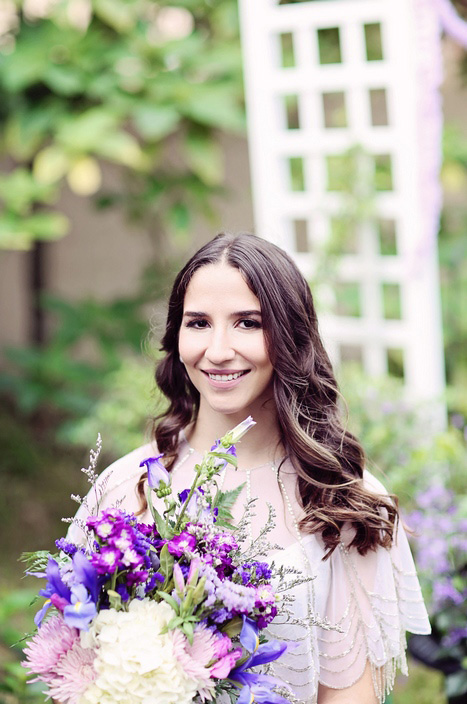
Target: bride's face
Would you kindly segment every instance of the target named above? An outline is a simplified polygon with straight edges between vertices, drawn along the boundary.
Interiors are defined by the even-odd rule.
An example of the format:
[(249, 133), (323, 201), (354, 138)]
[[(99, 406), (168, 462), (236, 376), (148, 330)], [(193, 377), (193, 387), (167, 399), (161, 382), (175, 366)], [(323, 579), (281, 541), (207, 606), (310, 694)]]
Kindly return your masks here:
[(263, 328), (259, 301), (248, 286), (239, 270), (225, 263), (217, 263), (200, 267), (193, 276), (186, 291), (183, 317), (179, 335), (179, 353), (190, 379), (200, 394), (200, 411), (206, 404), (213, 410), (222, 414), (253, 413), (254, 408), (260, 408), (264, 402), (272, 397), (273, 368), (268, 355)]

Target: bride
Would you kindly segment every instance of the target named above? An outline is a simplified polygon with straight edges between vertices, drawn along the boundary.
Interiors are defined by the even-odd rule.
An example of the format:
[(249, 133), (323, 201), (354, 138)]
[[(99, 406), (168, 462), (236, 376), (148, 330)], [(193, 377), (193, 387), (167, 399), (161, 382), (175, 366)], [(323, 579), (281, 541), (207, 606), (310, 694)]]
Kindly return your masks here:
[[(430, 628), (406, 537), (398, 517), (397, 502), (365, 468), (364, 453), (357, 439), (342, 426), (338, 405), (338, 391), (332, 368), (318, 331), (318, 323), (309, 286), (289, 256), (278, 247), (256, 236), (220, 234), (198, 251), (177, 276), (171, 293), (162, 348), (165, 354), (157, 368), (156, 381), (169, 402), (166, 412), (156, 421), (152, 441), (113, 463), (102, 476), (101, 486), (105, 488), (101, 509), (119, 503), (129, 511), (139, 511), (142, 521), (152, 522), (145, 498), (146, 477), (139, 464), (150, 455), (163, 453), (165, 466), (171, 471), (173, 490), (180, 491), (191, 484), (194, 466), (215, 440), (249, 415), (257, 422), (237, 447), (238, 471), (227, 465), (221, 476), (222, 490), (243, 486), (232, 515), (238, 521), (247, 501), (256, 499), (249, 529), (252, 540), (266, 522), (269, 503), (275, 510), (275, 524), (269, 539), (279, 547), (268, 559), (299, 568), (311, 580), (296, 587), (292, 618), (277, 617), (268, 629), (271, 636), (296, 643), (274, 666), (274, 674), (291, 688), (296, 702), (312, 704), (372, 704), (383, 702), (393, 685), (397, 666), (405, 673), (405, 632), (428, 633)], [(330, 629), (315, 624), (326, 618)]]

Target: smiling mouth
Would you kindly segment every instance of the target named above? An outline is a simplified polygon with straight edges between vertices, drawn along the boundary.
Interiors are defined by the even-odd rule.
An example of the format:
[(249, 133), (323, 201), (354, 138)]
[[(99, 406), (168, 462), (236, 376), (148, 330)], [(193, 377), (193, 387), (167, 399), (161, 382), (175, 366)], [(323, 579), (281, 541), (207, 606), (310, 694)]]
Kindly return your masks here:
[(239, 372), (223, 374), (217, 374), (208, 372), (204, 372), (211, 380), (216, 381), (230, 381), (235, 380), (248, 373), (250, 370), (239, 371)]

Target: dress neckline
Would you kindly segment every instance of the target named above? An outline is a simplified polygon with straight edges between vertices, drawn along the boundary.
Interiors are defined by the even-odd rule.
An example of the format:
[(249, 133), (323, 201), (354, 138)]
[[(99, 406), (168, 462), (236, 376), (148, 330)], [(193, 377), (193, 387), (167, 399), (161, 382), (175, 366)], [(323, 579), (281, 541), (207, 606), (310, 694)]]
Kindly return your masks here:
[[(287, 457), (283, 456), (277, 461), (272, 460), (251, 468), (247, 468), (237, 467), (234, 471), (242, 472), (247, 473), (261, 469), (264, 469), (273, 467), (277, 469)], [(186, 436), (185, 429), (180, 430), (180, 437), (181, 441), (185, 444), (187, 449), (191, 454), (195, 454), (201, 458), (203, 454), (191, 446)], [(228, 466), (233, 469), (231, 465)]]

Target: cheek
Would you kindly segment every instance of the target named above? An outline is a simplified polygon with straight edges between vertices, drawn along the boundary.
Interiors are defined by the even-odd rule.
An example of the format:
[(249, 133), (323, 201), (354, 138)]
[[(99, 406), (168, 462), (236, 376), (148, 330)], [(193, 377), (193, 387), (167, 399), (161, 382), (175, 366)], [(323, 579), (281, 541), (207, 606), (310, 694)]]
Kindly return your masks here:
[(194, 362), (202, 353), (202, 349), (201, 340), (195, 338), (182, 329), (179, 334), (178, 348), (180, 357), (183, 359), (184, 363), (188, 364)]

